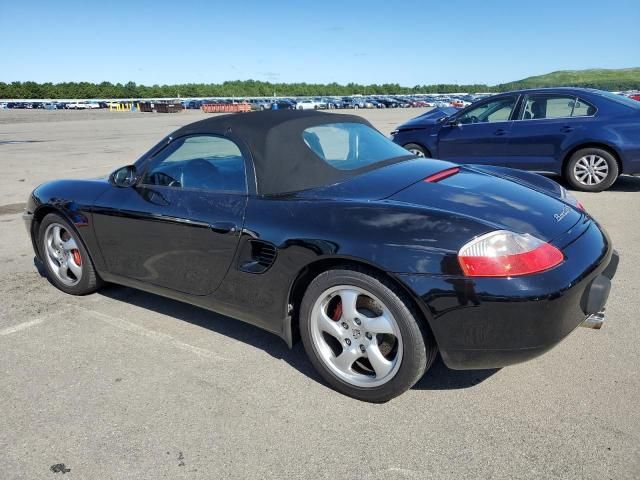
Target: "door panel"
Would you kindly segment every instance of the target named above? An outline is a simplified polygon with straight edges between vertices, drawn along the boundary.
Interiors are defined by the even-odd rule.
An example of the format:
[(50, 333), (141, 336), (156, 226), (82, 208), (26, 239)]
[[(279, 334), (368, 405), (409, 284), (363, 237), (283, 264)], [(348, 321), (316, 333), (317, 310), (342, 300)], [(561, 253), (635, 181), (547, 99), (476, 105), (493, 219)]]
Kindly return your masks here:
[(459, 163), (465, 163), (499, 165), (505, 165), (508, 152), (509, 135), (513, 121), (493, 123), (481, 123), (453, 126), (443, 126), (439, 132), (438, 145), (438, 158)]
[(438, 134), (438, 148), (437, 157), (459, 163), (475, 163), (497, 165), (505, 165), (508, 152), (509, 137), (512, 126), (512, 117), (518, 99), (518, 95), (508, 95), (488, 99), (470, 107), (454, 117), (452, 122), (443, 125)]
[(175, 139), (144, 165), (140, 165), (140, 177), (136, 187), (120, 188), (114, 186), (105, 192), (94, 204), (94, 228), (104, 258), (110, 273), (193, 295), (206, 295), (216, 290), (224, 278), (235, 254), (242, 229), (247, 199), (246, 165), (242, 153), (236, 144), (228, 138), (215, 135), (193, 135)]
[(143, 186), (134, 188), (112, 188), (97, 200), (94, 207), (94, 227), (108, 270), (112, 273), (193, 295), (203, 295), (213, 292), (221, 283), (235, 254), (239, 239), (247, 199), (246, 195), (178, 190), (167, 187), (156, 187)]
[(579, 124), (573, 124), (571, 119), (545, 119), (541, 120), (528, 120), (516, 121), (511, 131), (507, 166), (527, 170), (546, 171), (560, 173), (561, 166), (560, 157), (562, 146), (569, 134), (581, 128)]

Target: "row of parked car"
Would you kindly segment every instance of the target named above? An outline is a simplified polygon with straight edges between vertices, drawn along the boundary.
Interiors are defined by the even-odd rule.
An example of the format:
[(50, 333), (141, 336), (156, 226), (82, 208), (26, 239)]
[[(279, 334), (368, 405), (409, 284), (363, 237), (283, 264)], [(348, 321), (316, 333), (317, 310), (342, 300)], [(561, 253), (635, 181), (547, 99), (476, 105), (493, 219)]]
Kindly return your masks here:
[[(436, 97), (420, 96), (357, 96), (300, 98), (290, 97), (268, 99), (260, 98), (238, 99), (219, 98), (211, 99), (185, 100), (181, 102), (185, 109), (199, 109), (206, 104), (226, 104), (249, 103), (252, 110), (283, 109), (297, 109), (301, 110), (310, 109), (356, 109), (426, 107), (442, 107), (455, 106), (459, 108), (466, 106), (480, 97), (478, 96), (466, 95), (461, 97), (450, 97), (440, 96)], [(0, 102), (0, 108), (16, 109), (79, 110), (105, 109), (116, 106), (119, 102), (93, 101), (61, 102), (57, 101), (47, 102), (26, 102)]]
[(61, 102), (56, 101), (52, 102), (0, 102), (0, 109), (26, 109), (67, 110), (85, 110), (104, 109), (126, 103), (132, 103), (130, 102), (118, 102), (114, 101), (110, 102), (100, 101), (90, 102), (86, 101), (66, 102)]
[[(346, 109), (406, 108), (414, 107), (439, 108), (464, 108), (475, 102), (486, 98), (490, 94), (466, 94), (464, 95), (428, 95), (398, 96), (380, 95), (368, 96), (360, 95), (337, 97), (286, 97), (269, 99), (261, 98), (219, 98), (180, 101), (184, 109), (201, 109), (204, 104), (230, 104), (249, 103), (252, 110), (285, 109), (305, 110)], [(116, 107), (121, 104), (130, 104), (132, 101), (85, 101), (63, 102), (58, 101), (46, 102), (0, 102), (0, 109), (6, 108), (13, 109), (83, 110), (104, 109)], [(634, 92), (624, 95), (635, 100), (640, 100), (640, 94)]]
[(474, 101), (482, 97), (481, 95), (468, 95), (451, 97), (447, 96), (365, 96), (357, 95), (355, 96), (331, 97), (310, 97), (302, 98), (288, 97), (269, 99), (259, 98), (239, 99), (215, 99), (191, 100), (183, 102), (186, 109), (200, 109), (203, 105), (213, 103), (220, 104), (249, 103), (252, 110), (287, 109), (307, 110), (312, 109), (318, 110), (331, 109), (363, 109), (386, 108), (433, 107), (445, 107), (454, 106), (460, 108), (467, 106)]

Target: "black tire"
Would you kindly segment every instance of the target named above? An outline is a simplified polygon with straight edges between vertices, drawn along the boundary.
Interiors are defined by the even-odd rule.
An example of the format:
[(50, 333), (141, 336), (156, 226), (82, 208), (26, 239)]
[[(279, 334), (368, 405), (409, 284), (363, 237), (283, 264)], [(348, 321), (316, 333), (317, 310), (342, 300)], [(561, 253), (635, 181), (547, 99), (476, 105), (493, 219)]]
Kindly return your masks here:
[(427, 149), (422, 146), (418, 144), (413, 143), (409, 143), (403, 146), (406, 150), (420, 152), (422, 153), (417, 155), (420, 156), (427, 158), (431, 158), (431, 156)]
[[(354, 398), (369, 402), (386, 402), (408, 390), (421, 378), (436, 358), (437, 346), (429, 329), (424, 323), (423, 318), (405, 292), (391, 282), (365, 269), (348, 267), (330, 270), (317, 276), (307, 288), (302, 301), (299, 314), (300, 330), (305, 350), (311, 362), (317, 371), (330, 386), (339, 392)], [(337, 286), (353, 286), (371, 293), (384, 303), (395, 319), (402, 338), (403, 354), (397, 371), (387, 382), (377, 386), (369, 387), (356, 386), (339, 377), (324, 363), (314, 342), (311, 330), (311, 317), (313, 308), (317, 300), (329, 289)]]
[[(44, 217), (39, 227), (37, 234), (37, 243), (41, 258), (49, 280), (52, 284), (62, 291), (72, 295), (85, 295), (93, 293), (101, 287), (103, 282), (98, 276), (90, 256), (76, 230), (65, 218), (58, 214), (54, 213), (50, 213)], [(68, 285), (62, 282), (54, 272), (48, 258), (47, 248), (45, 242), (45, 233), (51, 224), (57, 224), (63, 227), (67, 234), (72, 237), (76, 244), (80, 255), (82, 272), (79, 282), (74, 285)]]
[[(619, 167), (616, 159), (612, 154), (605, 150), (598, 148), (584, 148), (575, 152), (570, 158), (566, 165), (564, 173), (565, 180), (569, 183), (572, 188), (583, 191), (592, 192), (599, 192), (608, 189), (617, 179), (619, 175)], [(576, 165), (583, 159), (588, 159), (593, 157), (599, 163), (601, 158), (606, 163), (607, 169), (607, 176), (598, 183), (591, 185), (587, 184), (579, 179), (576, 172)]]

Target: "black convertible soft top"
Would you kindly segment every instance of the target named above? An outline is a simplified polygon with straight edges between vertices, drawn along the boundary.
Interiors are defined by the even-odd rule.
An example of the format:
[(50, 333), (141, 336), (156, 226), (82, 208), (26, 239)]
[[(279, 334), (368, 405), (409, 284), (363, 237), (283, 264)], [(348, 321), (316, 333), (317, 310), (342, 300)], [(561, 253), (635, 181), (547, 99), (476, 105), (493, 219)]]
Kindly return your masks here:
[[(335, 123), (359, 123), (373, 128), (369, 122), (359, 116), (327, 113), (314, 111), (278, 110), (216, 116), (184, 126), (172, 134), (173, 138), (186, 135), (212, 133), (242, 140), (250, 150), (253, 160), (257, 183), (257, 193), (263, 195), (277, 195), (337, 183), (369, 170), (379, 167), (390, 162), (382, 162), (355, 170), (341, 170), (332, 166), (313, 152), (304, 141), (303, 134), (305, 129), (319, 125)], [(392, 161), (402, 160), (397, 158)]]

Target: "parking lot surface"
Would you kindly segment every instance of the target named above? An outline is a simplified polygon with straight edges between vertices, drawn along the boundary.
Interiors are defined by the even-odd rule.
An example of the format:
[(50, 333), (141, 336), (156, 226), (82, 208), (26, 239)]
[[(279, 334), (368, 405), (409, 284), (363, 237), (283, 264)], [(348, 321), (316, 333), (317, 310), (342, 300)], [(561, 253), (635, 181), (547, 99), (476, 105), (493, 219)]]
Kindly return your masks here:
[[(387, 404), (373, 405), (353, 400), (328, 389), (311, 367), (299, 343), (291, 350), (278, 338), (256, 328), (201, 309), (128, 288), (112, 286), (88, 297), (71, 297), (57, 290), (38, 272), (20, 215), (27, 195), (39, 183), (56, 178), (98, 177), (133, 161), (169, 131), (206, 115), (192, 111), (169, 115), (115, 112), (0, 111), (0, 306), (0, 446), (3, 479), (76, 478), (80, 479), (237, 478), (417, 479), (432, 478), (559, 478), (636, 479), (640, 477), (640, 327), (638, 312), (640, 292), (640, 178), (621, 178), (609, 192), (576, 195), (608, 231), (621, 256), (602, 331), (579, 329), (549, 353), (529, 363), (492, 371), (450, 371), (439, 361), (413, 389)], [(387, 135), (396, 125), (421, 112), (417, 109), (358, 111)]]

